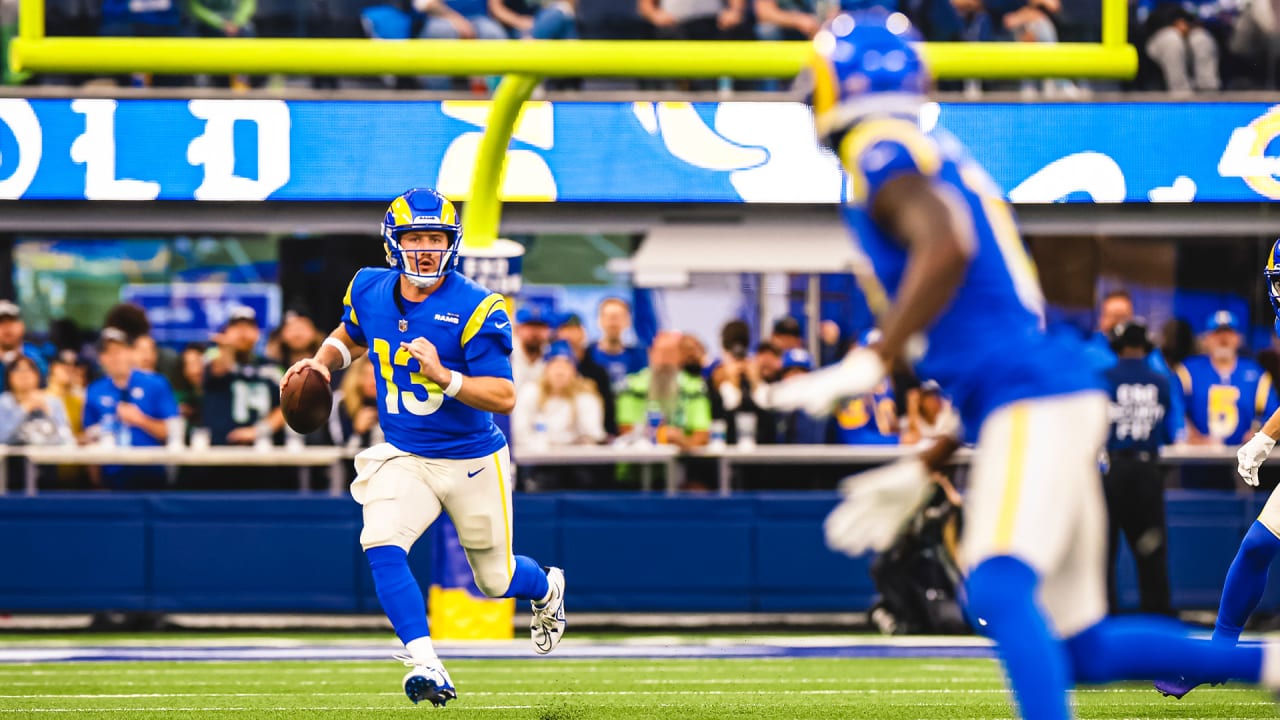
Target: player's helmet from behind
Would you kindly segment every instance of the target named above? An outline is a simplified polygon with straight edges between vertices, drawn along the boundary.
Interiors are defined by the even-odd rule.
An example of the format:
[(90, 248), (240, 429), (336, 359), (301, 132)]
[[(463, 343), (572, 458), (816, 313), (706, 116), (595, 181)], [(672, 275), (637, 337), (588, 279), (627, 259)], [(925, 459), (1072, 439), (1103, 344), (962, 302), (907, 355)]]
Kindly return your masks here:
[[(435, 285), (443, 276), (454, 270), (458, 262), (462, 231), (456, 208), (448, 199), (433, 189), (414, 188), (395, 198), (388, 207), (382, 225), (382, 235), (385, 245), (388, 264), (397, 269), (415, 285), (426, 288)], [(400, 244), (400, 236), (409, 231), (443, 231), (449, 238), (449, 244), (445, 250), (404, 250)], [(437, 253), (442, 255), (434, 273), (413, 272), (410, 267), (419, 268), (419, 263), (406, 263), (406, 254)]]
[(927, 68), (912, 43), (922, 40), (905, 15), (874, 10), (838, 14), (819, 31), (812, 42), (812, 52), (797, 82), (812, 108), (819, 143), (835, 149), (843, 135), (861, 120), (870, 115), (891, 115), (917, 117), (931, 82)]
[(1275, 330), (1280, 336), (1280, 240), (1277, 240), (1270, 249), (1264, 273), (1264, 277), (1266, 281), (1269, 300), (1277, 317), (1275, 324)]

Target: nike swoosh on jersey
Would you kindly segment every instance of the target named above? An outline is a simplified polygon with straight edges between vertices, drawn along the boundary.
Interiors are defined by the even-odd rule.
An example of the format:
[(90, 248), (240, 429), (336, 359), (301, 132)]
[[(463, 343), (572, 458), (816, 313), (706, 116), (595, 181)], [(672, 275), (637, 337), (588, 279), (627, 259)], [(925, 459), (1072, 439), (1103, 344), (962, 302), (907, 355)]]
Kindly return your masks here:
[(509, 321), (506, 321), (501, 323), (497, 323), (496, 326), (498, 329), (502, 329), (510, 325)]
[(468, 472), (467, 475), (469, 478), (474, 477), (480, 473), (483, 472), (484, 468), (482, 468), (472, 472)]

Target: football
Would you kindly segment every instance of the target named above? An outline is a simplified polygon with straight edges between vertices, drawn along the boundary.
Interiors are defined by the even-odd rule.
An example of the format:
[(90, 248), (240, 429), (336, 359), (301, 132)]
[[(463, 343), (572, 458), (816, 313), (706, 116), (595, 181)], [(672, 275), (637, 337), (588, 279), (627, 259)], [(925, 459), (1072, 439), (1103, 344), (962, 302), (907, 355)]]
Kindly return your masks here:
[(321, 373), (310, 368), (305, 368), (291, 379), (281, 392), (281, 408), (285, 419), (290, 428), (301, 434), (308, 434), (322, 427), (330, 416), (333, 399), (332, 389)]

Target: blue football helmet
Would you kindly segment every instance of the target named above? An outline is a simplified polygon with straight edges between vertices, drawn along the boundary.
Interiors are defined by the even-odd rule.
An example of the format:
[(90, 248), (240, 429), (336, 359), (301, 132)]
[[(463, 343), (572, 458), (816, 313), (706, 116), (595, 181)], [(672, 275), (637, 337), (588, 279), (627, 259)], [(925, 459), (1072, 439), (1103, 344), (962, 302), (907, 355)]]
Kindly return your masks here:
[(812, 43), (813, 51), (798, 82), (812, 108), (819, 142), (834, 149), (843, 135), (861, 120), (870, 115), (902, 115), (916, 117), (932, 82), (922, 58), (911, 44), (922, 40), (905, 15), (877, 10), (838, 14), (818, 32)]
[[(395, 198), (388, 207), (382, 225), (382, 235), (386, 249), (388, 265), (397, 269), (414, 285), (425, 288), (433, 286), (444, 276), (455, 269), (458, 263), (462, 232), (456, 208), (448, 199), (433, 189), (414, 188)], [(411, 231), (443, 231), (449, 238), (449, 244), (445, 250), (404, 250), (398, 242), (402, 234)], [(431, 273), (420, 273), (411, 271), (405, 255), (420, 253), (437, 253), (441, 255), (436, 271)], [(416, 262), (411, 265), (416, 268), (421, 266)]]
[(1280, 240), (1277, 240), (1269, 252), (1268, 261), (1264, 271), (1264, 277), (1266, 281), (1269, 300), (1277, 317), (1275, 324), (1276, 333), (1280, 336)]

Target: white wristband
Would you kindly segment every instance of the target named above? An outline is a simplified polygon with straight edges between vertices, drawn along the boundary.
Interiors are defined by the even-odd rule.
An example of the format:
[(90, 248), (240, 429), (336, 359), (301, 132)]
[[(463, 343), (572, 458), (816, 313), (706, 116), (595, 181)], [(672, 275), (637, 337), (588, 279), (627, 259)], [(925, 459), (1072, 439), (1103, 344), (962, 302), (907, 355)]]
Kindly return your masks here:
[(328, 337), (323, 341), (322, 346), (331, 346), (338, 350), (343, 360), (343, 363), (340, 369), (346, 369), (352, 364), (352, 357), (350, 351), (343, 342), (333, 337)]
[(451, 379), (447, 387), (443, 388), (443, 393), (449, 397), (456, 397), (462, 386), (463, 382), (463, 375), (455, 370), (451, 370)]

